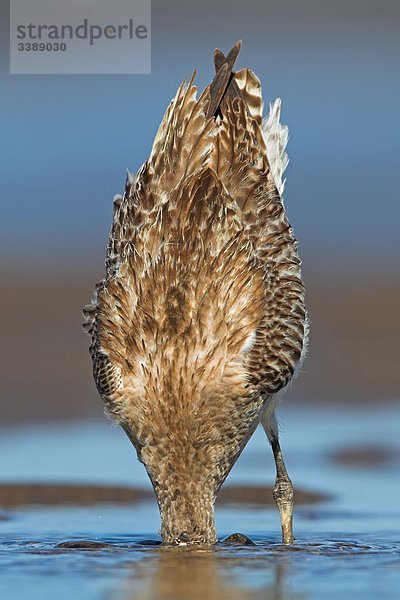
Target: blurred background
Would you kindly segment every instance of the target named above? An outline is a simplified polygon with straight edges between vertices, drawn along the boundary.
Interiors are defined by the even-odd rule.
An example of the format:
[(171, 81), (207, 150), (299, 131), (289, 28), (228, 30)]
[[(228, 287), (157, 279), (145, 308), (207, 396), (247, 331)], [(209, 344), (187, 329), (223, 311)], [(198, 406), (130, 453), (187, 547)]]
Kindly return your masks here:
[[(9, 76), (7, 8), (1, 3), (0, 102), (1, 142), (0, 181), (0, 309), (2, 350), (0, 364), (0, 562), (8, 568), (0, 580), (0, 597), (15, 598), (56, 598), (188, 598), (186, 583), (199, 592), (196, 598), (315, 598), (328, 597), (397, 598), (399, 565), (400, 367), (399, 273), (400, 187), (400, 3), (394, 0), (280, 0), (203, 0), (196, 2), (152, 0), (152, 75), (100, 76)], [(168, 565), (168, 555), (125, 551), (146, 535), (154, 541), (160, 522), (147, 477), (123, 432), (103, 419), (103, 408), (92, 379), (89, 342), (82, 330), (82, 309), (104, 272), (105, 245), (111, 222), (113, 196), (123, 191), (127, 167), (134, 173), (148, 156), (160, 119), (181, 81), (198, 68), (197, 84), (201, 90), (213, 77), (213, 48), (228, 51), (238, 39), (244, 40), (237, 67), (251, 67), (262, 81), (265, 102), (283, 98), (282, 121), (290, 127), (285, 205), (297, 237), (308, 294), (311, 331), (309, 355), (283, 406), (282, 446), (296, 492), (295, 531), (299, 553), (273, 552), (267, 544), (279, 544), (279, 516), (273, 505), (274, 463), (264, 435), (258, 430), (229, 478), (231, 504), (222, 498), (217, 511), (217, 527), (221, 537), (239, 529), (268, 547), (265, 555), (251, 553), (243, 564), (234, 547), (226, 563), (223, 552), (207, 555), (221, 582), (199, 563)], [(72, 537), (122, 545), (126, 549), (82, 561), (79, 554), (62, 554), (55, 544)], [(175, 587), (152, 594), (151, 588), (168, 580), (161, 560), (164, 556)], [(339, 559), (345, 554), (357, 555), (357, 562)]]
[(105, 245), (111, 221), (112, 197), (123, 190), (126, 167), (135, 172), (146, 158), (162, 115), (180, 82), (198, 68), (198, 86), (202, 89), (213, 76), (212, 52), (217, 46), (226, 51), (241, 37), (244, 43), (237, 67), (249, 66), (261, 77), (266, 103), (278, 96), (283, 99), (283, 122), (290, 126), (289, 163), (285, 198), (288, 214), (297, 235), (308, 291), (308, 302), (312, 327), (309, 357), (286, 402), (291, 403), (371, 404), (397, 402), (400, 382), (399, 305), (400, 135), (399, 101), (400, 7), (396, 1), (341, 0), (331, 3), (313, 0), (272, 2), (249, 0), (186, 2), (152, 0), (152, 75), (112, 76), (12, 76), (8, 74), (8, 13), (2, 9), (1, 95), (1, 143), (3, 151), (0, 166), (1, 205), (0, 244), (2, 339), (3, 351), (0, 366), (0, 414), (3, 422), (101, 417), (102, 407), (92, 381), (87, 339), (81, 329), (81, 308), (91, 297), (93, 285), (102, 277)]

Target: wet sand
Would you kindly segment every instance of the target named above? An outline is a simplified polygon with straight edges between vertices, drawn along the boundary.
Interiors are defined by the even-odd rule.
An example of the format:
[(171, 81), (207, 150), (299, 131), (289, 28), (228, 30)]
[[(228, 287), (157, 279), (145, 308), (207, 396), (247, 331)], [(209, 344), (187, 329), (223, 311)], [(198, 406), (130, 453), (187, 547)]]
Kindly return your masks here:
[[(154, 493), (150, 490), (126, 486), (104, 486), (84, 485), (25, 483), (18, 484), (14, 483), (1, 483), (0, 488), (0, 507), (9, 508), (27, 505), (33, 505), (52, 506), (68, 504), (82, 505), (92, 505), (104, 503), (113, 504), (132, 504), (145, 501), (155, 501)], [(250, 505), (254, 508), (262, 508), (275, 505), (272, 494), (272, 486), (228, 486), (220, 491), (217, 501), (217, 505)], [(307, 490), (295, 489), (296, 505), (315, 504), (331, 499), (329, 495)]]
[(328, 455), (328, 458), (332, 463), (349, 468), (374, 469), (381, 467), (383, 468), (391, 466), (400, 461), (400, 454), (397, 449), (389, 446), (374, 444), (364, 445), (349, 446), (336, 450)]
[[(87, 338), (82, 331), (82, 306), (90, 300), (94, 283), (102, 271), (99, 259), (99, 273), (91, 272), (86, 276), (41, 280), (6, 276), (2, 277), (2, 293), (0, 297), (0, 313), (7, 316), (1, 326), (4, 351), (0, 365), (1, 396), (0, 401), (0, 418), (2, 423), (87, 418), (102, 418), (102, 405), (92, 380)], [(305, 272), (308, 294), (308, 305), (312, 324), (310, 350), (301, 375), (288, 392), (285, 403), (293, 405), (306, 402), (325, 404), (358, 405), (381, 403), (395, 400), (400, 388), (400, 371), (398, 367), (398, 305), (396, 300), (400, 295), (399, 285), (389, 279), (377, 280), (341, 278), (333, 280)]]

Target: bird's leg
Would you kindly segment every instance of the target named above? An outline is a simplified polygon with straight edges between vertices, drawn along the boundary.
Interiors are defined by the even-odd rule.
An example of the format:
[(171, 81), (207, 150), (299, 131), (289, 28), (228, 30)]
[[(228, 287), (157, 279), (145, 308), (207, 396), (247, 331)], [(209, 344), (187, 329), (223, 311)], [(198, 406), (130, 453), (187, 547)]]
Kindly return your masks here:
[(273, 493), (274, 499), (279, 509), (282, 531), (282, 540), (284, 544), (293, 544), (293, 526), (292, 521), (294, 502), (293, 486), (287, 472), (279, 442), (279, 433), (277, 421), (274, 412), (278, 401), (272, 400), (263, 416), (261, 422), (273, 451), (276, 468), (276, 479)]
[(293, 544), (293, 525), (292, 520), (294, 504), (294, 499), (293, 486), (287, 472), (280, 446), (278, 436), (270, 442), (274, 456), (276, 468), (276, 479), (273, 496), (279, 510), (282, 530), (282, 538), (283, 544)]

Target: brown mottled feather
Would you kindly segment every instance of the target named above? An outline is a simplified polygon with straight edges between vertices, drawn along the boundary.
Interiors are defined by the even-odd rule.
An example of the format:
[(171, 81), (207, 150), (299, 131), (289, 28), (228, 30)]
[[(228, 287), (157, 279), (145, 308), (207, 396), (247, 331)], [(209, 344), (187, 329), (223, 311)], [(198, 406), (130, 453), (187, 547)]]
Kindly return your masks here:
[(85, 329), (90, 336), (95, 382), (109, 410), (129, 435), (154, 485), (161, 513), (163, 540), (172, 542), (181, 530), (189, 532), (192, 541), (215, 542), (212, 507), (219, 488), (261, 418), (269, 396), (287, 385), (292, 377), (303, 348), (305, 321), (304, 291), (295, 239), (269, 168), (262, 131), (262, 103), (260, 81), (247, 69), (231, 74), (238, 47), (225, 57), (220, 51), (215, 52), (216, 84), (207, 87), (198, 100), (192, 78), (188, 85), (182, 84), (167, 110), (154, 141), (150, 157), (133, 179), (128, 178), (125, 195), (114, 202), (113, 223), (108, 245), (106, 278), (97, 285), (92, 304), (85, 308)]

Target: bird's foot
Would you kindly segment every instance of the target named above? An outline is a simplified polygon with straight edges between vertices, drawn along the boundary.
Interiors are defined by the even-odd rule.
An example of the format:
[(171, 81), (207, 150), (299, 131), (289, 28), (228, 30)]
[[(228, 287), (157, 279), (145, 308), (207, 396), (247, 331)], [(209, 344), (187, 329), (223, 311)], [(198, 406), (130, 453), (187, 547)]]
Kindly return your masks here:
[(293, 486), (290, 479), (287, 477), (278, 477), (276, 481), (273, 493), (273, 496), (279, 510), (282, 530), (282, 543), (288, 545), (293, 543), (293, 526), (292, 521), (294, 502), (294, 497)]

